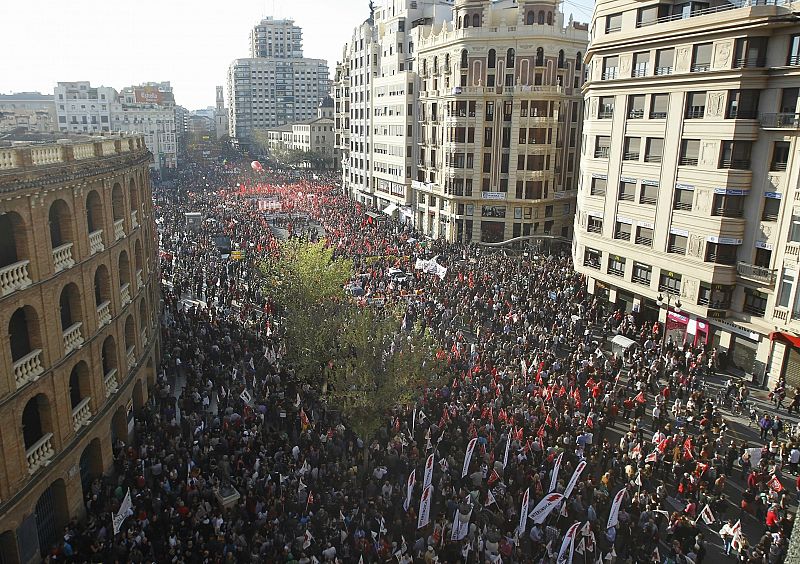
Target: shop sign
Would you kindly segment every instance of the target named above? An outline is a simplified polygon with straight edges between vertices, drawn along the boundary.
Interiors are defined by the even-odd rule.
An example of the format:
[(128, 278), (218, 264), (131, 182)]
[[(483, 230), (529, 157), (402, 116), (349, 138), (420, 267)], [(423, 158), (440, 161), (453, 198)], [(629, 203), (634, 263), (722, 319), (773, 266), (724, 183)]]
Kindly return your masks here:
[(754, 341), (759, 341), (761, 337), (758, 333), (750, 331), (732, 322), (715, 318), (713, 324), (719, 327), (727, 330), (733, 333), (744, 337)]
[(696, 186), (687, 184), (679, 183), (675, 183), (675, 189), (686, 190), (694, 190)]
[(769, 243), (762, 241), (756, 241), (755, 243), (755, 247), (767, 250), (773, 250), (773, 245)]
[(689, 234), (688, 230), (673, 227), (670, 228), (670, 233), (686, 237), (688, 237)]
[(721, 187), (716, 187), (718, 188), (714, 188), (714, 194), (726, 195), (735, 196), (744, 196), (748, 195), (749, 191), (740, 189), (733, 189)]
[(718, 237), (713, 235), (706, 238), (707, 242), (729, 245), (741, 245), (743, 241), (742, 239), (726, 237)]
[(765, 192), (764, 196), (767, 198), (776, 199), (782, 199), (782, 194), (778, 192)]

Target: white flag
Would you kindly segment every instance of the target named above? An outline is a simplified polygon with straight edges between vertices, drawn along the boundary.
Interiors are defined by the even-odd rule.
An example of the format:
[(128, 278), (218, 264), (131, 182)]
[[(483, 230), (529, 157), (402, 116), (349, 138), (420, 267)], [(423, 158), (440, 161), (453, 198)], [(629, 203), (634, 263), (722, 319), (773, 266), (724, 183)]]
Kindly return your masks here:
[(434, 453), (431, 453), (428, 457), (426, 461), (424, 477), (423, 485), (423, 489), (427, 488), (431, 484), (432, 480), (433, 469), (434, 463)]
[(404, 502), (404, 510), (407, 512), (409, 508), (412, 494), (415, 483), (415, 468), (409, 475), (407, 482), (407, 493), (406, 498)]
[(477, 442), (477, 437), (470, 440), (467, 447), (462, 471), (462, 478), (467, 475), (473, 451)]
[(572, 557), (573, 543), (577, 532), (580, 526), (580, 522), (575, 522), (568, 530), (563, 540), (556, 562), (559, 564), (564, 564), (571, 561)]
[(487, 490), (487, 498), (484, 504), (485, 507), (490, 507), (491, 505), (496, 503), (496, 499), (491, 490)]
[(586, 461), (581, 461), (576, 468), (564, 492), (564, 497), (568, 498), (575, 486), (580, 475), (586, 466), (587, 465)]
[(525, 532), (527, 521), (528, 515), (529, 493), (529, 488), (527, 488), (523, 497), (521, 509), (520, 518), (518, 529), (518, 535), (521, 537)]
[(549, 514), (564, 498), (563, 494), (555, 493), (551, 493), (544, 497), (529, 514), (529, 516), (533, 521), (536, 524), (542, 523)]
[(709, 505), (706, 505), (701, 512), (699, 516), (707, 526), (715, 522), (715, 518), (713, 515)]
[(614, 527), (618, 524), (618, 515), (622, 501), (624, 497), (626, 492), (625, 488), (622, 488), (615, 496), (611, 508), (607, 524), (607, 529)]
[(508, 433), (507, 443), (505, 451), (503, 463), (503, 468), (506, 469), (509, 453), (512, 433), (511, 428), (509, 428)]
[(246, 390), (243, 390), (239, 397), (241, 398), (244, 403), (248, 404), (252, 401), (252, 397), (248, 390), (244, 389)]
[(554, 466), (552, 472), (550, 486), (548, 493), (552, 492), (556, 489), (558, 474), (563, 456), (563, 451), (557, 458)]
[(575, 548), (575, 552), (582, 555), (585, 553), (585, 540), (586, 539), (582, 538), (578, 544)]
[(427, 526), (430, 520), (430, 512), (431, 500), (433, 492), (433, 486), (431, 485), (424, 489), (421, 497), (418, 520), (418, 529)]
[(129, 488), (125, 496), (118, 512), (113, 517), (113, 528), (115, 536), (119, 532), (122, 524), (126, 518), (132, 514), (132, 501)]
[(459, 519), (459, 509), (456, 508), (454, 516), (451, 537), (451, 541), (459, 541), (463, 539), (467, 536), (469, 529), (469, 523), (471, 518), (472, 510), (468, 515), (466, 519), (462, 524)]

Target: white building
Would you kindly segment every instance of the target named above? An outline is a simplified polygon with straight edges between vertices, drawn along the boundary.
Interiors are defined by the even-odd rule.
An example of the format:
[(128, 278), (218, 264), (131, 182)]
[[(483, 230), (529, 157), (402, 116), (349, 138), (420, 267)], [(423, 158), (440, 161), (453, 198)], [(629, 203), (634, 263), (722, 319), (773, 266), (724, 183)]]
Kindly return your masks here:
[(58, 131), (56, 108), (52, 96), (34, 92), (22, 92), (4, 95), (0, 94), (0, 132), (17, 131), (21, 130), (33, 133), (45, 133)]
[(96, 133), (112, 131), (111, 106), (116, 100), (118, 93), (114, 88), (106, 87), (92, 87), (88, 81), (79, 81), (77, 82), (59, 82), (55, 89), (55, 100), (59, 131), (73, 133)]
[(294, 24), (292, 19), (282, 19), (276, 20), (271, 17), (267, 17), (259, 22), (250, 32), (250, 58), (303, 58), (302, 43), (302, 29)]
[(142, 133), (148, 148), (154, 155), (153, 168), (177, 168), (177, 152), (178, 140), (176, 120), (176, 107), (172, 90), (169, 81), (160, 83), (147, 83), (137, 86), (126, 87), (120, 93), (112, 114), (112, 130)]
[(228, 115), (224, 103), (224, 95), (223, 86), (216, 86), (216, 106), (214, 115), (216, 138), (219, 139), (228, 134)]
[(330, 97), (326, 97), (319, 105), (317, 116), (315, 119), (281, 126), (267, 130), (268, 147), (272, 151), (291, 150), (305, 153), (312, 157), (319, 157), (324, 158), (326, 162), (325, 166), (339, 166), (341, 162), (335, 162), (334, 151), (335, 140), (334, 125), (334, 102)]

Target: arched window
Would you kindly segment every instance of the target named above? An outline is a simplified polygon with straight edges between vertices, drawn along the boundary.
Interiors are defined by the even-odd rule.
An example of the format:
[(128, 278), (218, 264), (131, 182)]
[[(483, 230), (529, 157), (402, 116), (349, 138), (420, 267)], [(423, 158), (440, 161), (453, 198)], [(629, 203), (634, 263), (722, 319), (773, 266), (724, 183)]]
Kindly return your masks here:
[(488, 55), (488, 62), (487, 64), (488, 68), (495, 68), (496, 66), (496, 53), (494, 49), (490, 49)]
[(582, 55), (580, 51), (576, 53), (576, 64), (575, 66), (576, 70), (580, 70), (582, 65)]
[(544, 11), (539, 11), (538, 16), (538, 24), (540, 25), (544, 25), (545, 21), (545, 15)]
[(472, 19), (472, 26), (475, 27), (481, 27), (481, 22), (479, 14), (475, 13), (477, 14), (473, 14)]
[(526, 16), (526, 24), (529, 25), (533, 25), (535, 22), (535, 14), (533, 11), (529, 11)]
[(553, 23), (553, 13), (551, 12), (547, 12), (547, 23), (548, 25), (552, 25)]
[(460, 62), (460, 68), (463, 69), (467, 69), (468, 67), (468, 52), (466, 49), (462, 49), (461, 53)]
[(466, 28), (470, 27), (470, 19), (469, 15), (465, 15), (463, 19), (463, 27)]
[(515, 64), (515, 49), (511, 48), (507, 50), (506, 65), (507, 68), (514, 68)]
[(445, 55), (445, 72), (449, 72), (450, 70), (450, 55), (451, 54), (447, 53)]
[(559, 50), (558, 57), (558, 68), (564, 68), (564, 52), (563, 50)]
[(434, 57), (433, 60), (433, 72), (434, 74), (438, 74), (439, 70), (438, 63), (438, 57)]
[(544, 52), (543, 48), (539, 47), (536, 52), (536, 56), (535, 65), (538, 66), (544, 66)]

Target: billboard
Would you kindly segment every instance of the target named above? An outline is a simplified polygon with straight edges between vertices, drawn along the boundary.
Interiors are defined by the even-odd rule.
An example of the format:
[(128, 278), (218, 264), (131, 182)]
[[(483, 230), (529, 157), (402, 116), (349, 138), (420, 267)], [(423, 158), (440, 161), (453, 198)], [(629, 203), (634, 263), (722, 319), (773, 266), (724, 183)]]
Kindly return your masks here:
[(134, 90), (135, 103), (160, 104), (167, 102), (173, 102), (174, 100), (172, 93), (159, 91), (158, 88), (150, 86), (143, 87), (135, 87)]

